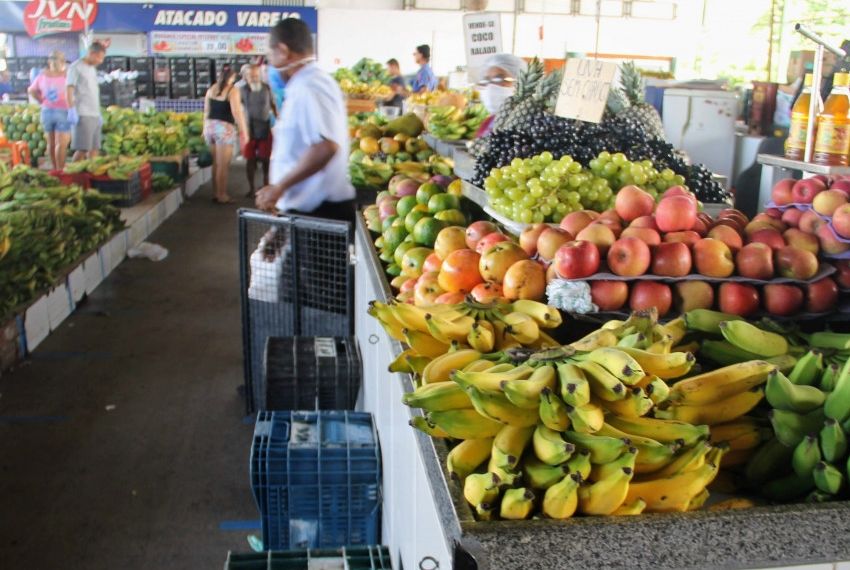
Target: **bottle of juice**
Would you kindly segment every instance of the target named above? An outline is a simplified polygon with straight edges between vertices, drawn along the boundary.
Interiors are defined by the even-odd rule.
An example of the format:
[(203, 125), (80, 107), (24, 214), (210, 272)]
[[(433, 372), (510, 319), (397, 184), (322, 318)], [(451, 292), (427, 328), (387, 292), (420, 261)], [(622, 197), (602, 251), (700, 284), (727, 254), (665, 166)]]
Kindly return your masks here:
[(850, 73), (835, 72), (832, 91), (824, 104), (824, 108), (817, 118), (817, 133), (813, 161), (818, 164), (844, 166), (848, 164), (848, 153), (850, 153), (850, 87)]
[(790, 159), (797, 160), (804, 160), (805, 150), (807, 139), (807, 130), (808, 128), (813, 76), (807, 72), (804, 79), (804, 88), (800, 95), (794, 103), (791, 112), (791, 118), (788, 136), (785, 143), (785, 156)]

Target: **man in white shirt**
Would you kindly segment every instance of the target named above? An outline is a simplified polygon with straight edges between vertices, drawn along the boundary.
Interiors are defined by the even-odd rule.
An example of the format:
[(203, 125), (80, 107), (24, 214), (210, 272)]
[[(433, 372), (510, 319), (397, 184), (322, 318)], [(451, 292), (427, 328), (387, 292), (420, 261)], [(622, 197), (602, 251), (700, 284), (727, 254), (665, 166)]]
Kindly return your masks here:
[(271, 211), (284, 211), (353, 222), (355, 207), (355, 191), (348, 178), (348, 160), (349, 140), (347, 114), (342, 92), (332, 77), (318, 68), (313, 58), (313, 37), (308, 27), (299, 19), (288, 18), (281, 21), (270, 30), (269, 73), (280, 73), (285, 83), (286, 96), (278, 119), (273, 130), (273, 144), (270, 163), (270, 184), (257, 192), (256, 203), (260, 209)]
[(101, 130), (102, 122), (100, 104), (100, 94), (96, 68), (103, 62), (106, 54), (106, 47), (103, 43), (96, 41), (91, 44), (85, 57), (79, 59), (69, 66), (67, 73), (67, 90), (66, 97), (69, 108), (68, 116), (69, 122), (73, 125), (71, 146), (75, 151), (74, 160), (80, 160), (86, 158), (94, 158), (98, 154), (101, 143)]

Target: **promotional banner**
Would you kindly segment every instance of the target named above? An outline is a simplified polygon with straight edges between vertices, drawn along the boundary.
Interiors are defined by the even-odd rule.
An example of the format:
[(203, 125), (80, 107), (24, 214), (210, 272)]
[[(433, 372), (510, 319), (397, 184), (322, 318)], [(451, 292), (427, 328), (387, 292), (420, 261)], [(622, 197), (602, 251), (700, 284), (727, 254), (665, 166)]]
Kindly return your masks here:
[(268, 43), (268, 35), (260, 33), (250, 34), (240, 34), (224, 32), (164, 32), (156, 31), (150, 33), (150, 52), (155, 55), (167, 55), (171, 54), (188, 55), (249, 55), (265, 53)]
[(23, 24), (29, 36), (36, 38), (49, 34), (84, 31), (86, 27), (90, 27), (96, 19), (98, 9), (97, 0), (32, 0), (23, 8)]

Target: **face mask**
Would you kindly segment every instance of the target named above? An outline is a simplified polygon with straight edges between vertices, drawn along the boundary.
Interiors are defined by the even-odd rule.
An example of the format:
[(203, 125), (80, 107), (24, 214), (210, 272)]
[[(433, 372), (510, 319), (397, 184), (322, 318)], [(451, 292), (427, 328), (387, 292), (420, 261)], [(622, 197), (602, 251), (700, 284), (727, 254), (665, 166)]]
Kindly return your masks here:
[(487, 110), (492, 114), (497, 113), (507, 99), (514, 93), (514, 89), (511, 87), (506, 87), (492, 84), (485, 87), (481, 92), (481, 100)]
[(276, 67), (272, 66), (281, 76), (282, 82), (285, 86), (287, 79), (284, 74), (285, 72), (298, 66), (312, 61), (315, 61), (315, 57), (309, 56), (286, 64), (280, 67)]

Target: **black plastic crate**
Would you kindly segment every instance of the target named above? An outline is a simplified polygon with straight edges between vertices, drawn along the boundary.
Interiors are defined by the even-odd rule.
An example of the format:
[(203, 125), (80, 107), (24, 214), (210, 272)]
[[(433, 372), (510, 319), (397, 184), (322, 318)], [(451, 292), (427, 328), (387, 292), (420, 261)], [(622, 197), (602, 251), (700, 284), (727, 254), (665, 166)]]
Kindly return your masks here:
[(264, 359), (265, 400), (259, 403), (258, 409), (273, 411), (280, 410), (305, 410), (309, 409), (328, 410), (351, 410), (355, 407), (361, 382), (362, 368), (359, 346), (355, 337), (270, 337), (267, 342)]
[(161, 98), (167, 98), (170, 96), (169, 91), (169, 86), (166, 84), (157, 84), (154, 89), (154, 96)]
[(6, 58), (7, 69), (10, 73), (14, 73), (18, 71), (19, 61), (18, 63), (18, 58)]
[(135, 70), (139, 71), (144, 70), (151, 70), (153, 66), (153, 58), (149, 57), (134, 57), (129, 59), (129, 66), (131, 70)]
[(120, 56), (109, 56), (105, 58), (103, 66), (108, 73), (115, 70), (128, 70), (129, 66), (129, 58)]
[(168, 60), (172, 66), (184, 66), (191, 67), (193, 62), (193, 58), (185, 57), (173, 57)]
[(183, 83), (194, 82), (194, 73), (190, 71), (179, 71), (171, 70), (170, 76), (172, 84), (177, 83)]
[(225, 566), (225, 570), (312, 570), (316, 568), (335, 568), (349, 570), (392, 570), (391, 558), (387, 546), (351, 546), (338, 549), (315, 549), (283, 551), (271, 551), (260, 553), (248, 553), (244, 554), (229, 552)]
[(196, 73), (211, 73), (213, 70), (213, 60), (209, 58), (194, 58), (194, 69)]
[(110, 195), (113, 199), (113, 205), (120, 207), (130, 207), (138, 203), (141, 199), (141, 185), (139, 173), (135, 172), (130, 176), (128, 180), (119, 180), (105, 179), (98, 177), (91, 177), (91, 183), (92, 187), (102, 193)]

